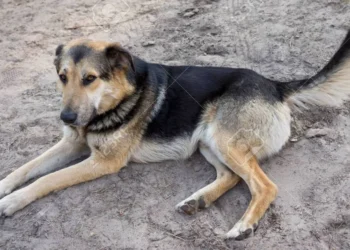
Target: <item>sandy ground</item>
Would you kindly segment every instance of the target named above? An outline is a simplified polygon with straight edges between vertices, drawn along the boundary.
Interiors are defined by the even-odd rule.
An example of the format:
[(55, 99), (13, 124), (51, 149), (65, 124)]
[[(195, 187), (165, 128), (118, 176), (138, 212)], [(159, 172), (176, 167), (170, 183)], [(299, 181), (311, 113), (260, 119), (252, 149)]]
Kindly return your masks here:
[[(140, 1), (132, 0), (81, 1), (55, 0), (44, 1), (6, 0), (0, 2), (0, 72), (1, 97), (0, 102), (0, 178), (4, 177), (13, 170), (41, 153), (55, 143), (61, 135), (59, 116), (60, 98), (55, 89), (55, 72), (52, 62), (56, 45), (78, 37), (118, 41), (133, 53), (149, 61), (173, 65), (182, 64), (208, 65), (251, 68), (268, 77), (282, 80), (308, 78), (324, 65), (339, 45), (350, 23), (350, 5), (348, 0), (292, 0), (288, 1), (236, 0), (175, 0), (171, 1), (151, 0)], [(350, 116), (349, 112), (350, 104), (341, 109), (312, 109), (294, 117), (292, 141), (277, 156), (263, 163), (263, 168), (279, 187), (279, 195), (260, 225), (254, 236), (244, 241), (222, 241), (216, 234), (228, 231), (243, 214), (251, 197), (247, 185), (241, 183), (222, 197), (211, 207), (193, 216), (178, 214), (174, 208), (176, 204), (215, 179), (214, 169), (198, 154), (189, 160), (156, 164), (132, 164), (119, 173), (88, 183), (82, 184), (48, 196), (30, 205), (10, 218), (0, 219), (0, 249), (350, 249)], [(326, 135), (313, 138), (305, 137), (318, 127)]]

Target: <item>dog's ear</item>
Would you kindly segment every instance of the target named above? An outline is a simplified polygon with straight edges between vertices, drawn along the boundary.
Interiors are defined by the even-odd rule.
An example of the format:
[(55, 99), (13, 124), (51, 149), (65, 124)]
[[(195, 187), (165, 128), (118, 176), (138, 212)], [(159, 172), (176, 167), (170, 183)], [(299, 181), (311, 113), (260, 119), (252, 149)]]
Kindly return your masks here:
[(64, 45), (62, 44), (58, 46), (55, 51), (55, 55), (54, 64), (56, 67), (56, 68), (58, 72), (61, 57), (63, 50)]
[(62, 44), (61, 44), (56, 48), (55, 55), (56, 57), (61, 55), (63, 50), (64, 45)]
[(135, 72), (135, 67), (133, 61), (132, 55), (126, 50), (122, 48), (119, 44), (115, 43), (108, 46), (105, 50), (105, 54), (112, 68), (117, 67), (127, 68), (131, 68), (133, 72), (134, 70)]

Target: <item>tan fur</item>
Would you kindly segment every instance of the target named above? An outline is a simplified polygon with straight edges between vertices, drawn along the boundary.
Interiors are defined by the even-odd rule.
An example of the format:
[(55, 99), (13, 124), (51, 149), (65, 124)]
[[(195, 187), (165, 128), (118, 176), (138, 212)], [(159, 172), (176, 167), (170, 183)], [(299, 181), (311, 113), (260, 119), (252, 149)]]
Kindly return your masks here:
[(112, 45), (116, 46), (121, 47), (119, 43), (115, 43), (115, 42), (112, 43), (104, 41), (91, 41), (91, 40), (87, 42), (87, 45), (92, 48), (98, 51), (102, 51), (103, 50), (107, 47)]
[(292, 107), (298, 110), (302, 108), (308, 109), (308, 107), (313, 105), (328, 106), (332, 107), (333, 106), (337, 107), (343, 104), (343, 102), (349, 99), (350, 95), (350, 58), (337, 69), (328, 76), (323, 76), (323, 79), (316, 79), (316, 86), (308, 89), (298, 91), (292, 95), (288, 98), (287, 103)]
[(215, 167), (217, 174), (216, 180), (193, 194), (188, 198), (176, 205), (178, 211), (187, 213), (188, 214), (194, 214), (197, 210), (202, 209), (209, 206), (220, 197), (225, 193), (232, 188), (239, 182), (240, 178), (226, 167), (211, 151), (208, 147), (201, 143), (200, 150), (201, 153), (209, 163)]
[[(72, 131), (67, 127), (65, 127), (65, 134), (64, 138), (53, 147), (37, 158), (29, 162), (13, 172), (4, 179), (3, 182), (0, 182), (0, 190), (3, 190), (0, 193), (0, 198), (9, 193), (16, 188), (26, 182), (41, 175), (51, 172), (64, 165), (69, 163), (74, 160), (80, 157), (89, 153), (89, 150), (85, 143), (84, 139), (77, 134), (79, 133)], [(5, 185), (7, 188), (1, 187)]]
[[(144, 120), (149, 117), (155, 104), (153, 100), (155, 99), (154, 93), (148, 93), (148, 98), (144, 98), (139, 115), (132, 118), (127, 125), (112, 133), (97, 134), (91, 133), (87, 135), (85, 126), (75, 127), (65, 126), (64, 137), (59, 143), (42, 155), (13, 172), (0, 182), (0, 198), (10, 193), (18, 186), (31, 179), (53, 171), (75, 159), (79, 158), (84, 154), (91, 152), (90, 157), (82, 162), (67, 168), (42, 177), (26, 187), (14, 192), (0, 200), (0, 212), (10, 215), (37, 199), (50, 193), (83, 182), (95, 179), (104, 175), (116, 172), (127, 164), (132, 153), (139, 144), (142, 137)], [(68, 107), (78, 113), (80, 118), (79, 124), (85, 124), (90, 118), (93, 108), (99, 113), (103, 113), (113, 108), (134, 92), (134, 88), (128, 81), (123, 68), (114, 70), (112, 78), (107, 82), (98, 78), (86, 87), (81, 84), (82, 74), (97, 74), (92, 63), (85, 58), (75, 64), (70, 57), (64, 55), (61, 59), (61, 68), (58, 74), (66, 74), (69, 83), (65, 84), (59, 81), (58, 84), (63, 93), (63, 107)], [(75, 40), (66, 45), (63, 50), (68, 51), (70, 47), (82, 44), (86, 45), (96, 50), (104, 50), (107, 46), (118, 45), (105, 42), (94, 42), (86, 40)]]
[[(227, 135), (223, 133), (215, 135), (215, 141), (219, 158), (239, 176), (244, 179), (248, 186), (252, 196), (252, 199), (246, 211), (241, 219), (236, 224), (225, 236), (229, 238), (235, 238), (253, 231), (256, 227), (261, 217), (262, 217), (272, 201), (276, 198), (277, 192), (277, 187), (265, 174), (261, 169), (256, 158), (252, 152), (248, 152), (249, 150), (227, 146)], [(247, 155), (252, 155), (248, 160)]]
[[(258, 99), (247, 103), (243, 105), (237, 105), (230, 100), (223, 99), (218, 101), (209, 107), (216, 107), (216, 115), (210, 114), (216, 119), (208, 119), (208, 114), (213, 113), (209, 108), (203, 119), (206, 128), (203, 133), (203, 139), (206, 144), (210, 146), (214, 134), (223, 131), (230, 131), (226, 140), (226, 144), (234, 147), (238, 144), (242, 146), (246, 146), (253, 151), (253, 154), (260, 160), (270, 156), (278, 152), (284, 146), (290, 135), (290, 123), (291, 119), (289, 107), (285, 104), (281, 103), (275, 104), (270, 104), (263, 100)], [(240, 106), (239, 110), (235, 106)], [(207, 123), (206, 120), (211, 121)]]
[(103, 92), (101, 97), (101, 101), (98, 107), (97, 112), (99, 114), (101, 114), (117, 106), (120, 102), (133, 93), (135, 89), (134, 88), (128, 81), (125, 75), (125, 71), (116, 71), (114, 74), (114, 78), (115, 80), (109, 83), (108, 84)]
[(215, 103), (211, 103), (206, 106), (205, 111), (203, 114), (202, 118), (203, 122), (208, 123), (212, 122), (214, 119), (217, 113), (217, 104)]
[[(70, 56), (64, 56), (61, 59), (62, 66), (58, 74), (63, 74), (67, 76), (68, 81), (65, 85), (59, 80), (57, 81), (58, 89), (61, 90), (63, 97), (63, 108), (69, 108), (78, 114), (78, 125), (85, 125), (93, 114), (94, 108), (97, 112), (98, 115), (116, 107), (119, 103), (134, 92), (134, 87), (129, 82), (125, 74), (125, 69), (115, 69), (111, 80), (105, 81), (97, 77), (96, 80), (87, 86), (83, 86), (81, 82), (83, 75), (89, 75), (98, 76), (98, 73), (95, 69), (94, 62), (91, 62), (88, 58), (84, 58), (76, 64), (75, 64)], [(119, 44), (115, 43), (102, 42), (79, 39), (69, 43), (63, 48), (66, 52), (72, 47), (83, 44), (93, 49), (101, 51), (109, 46), (119, 46)]]
[[(10, 215), (29, 204), (35, 200), (44, 196), (51, 192), (60, 190), (76, 184), (92, 180), (100, 177), (104, 175), (113, 173), (118, 171), (127, 164), (131, 154), (140, 141), (141, 137), (140, 132), (140, 124), (135, 117), (128, 125), (128, 126), (113, 133), (103, 135), (95, 134), (89, 134), (86, 138), (86, 142), (91, 150), (91, 156), (82, 162), (75, 165), (40, 178), (38, 180), (24, 188), (17, 191), (7, 196), (0, 201), (0, 207), (6, 215)], [(73, 149), (77, 149), (75, 145), (67, 145), (66, 142), (69, 139), (65, 137), (62, 142), (45, 154), (39, 157), (27, 165), (23, 166), (0, 182), (0, 190), (2, 190), (2, 186), (11, 183), (10, 188), (8, 192), (25, 181), (24, 177), (32, 170), (41, 166), (40, 162), (52, 160), (53, 155), (58, 153), (64, 160), (71, 153), (64, 147), (68, 146)], [(72, 128), (68, 128), (70, 133), (74, 135), (73, 142), (85, 142), (85, 138), (80, 137), (81, 133)], [(18, 177), (22, 177), (21, 181), (14, 182), (14, 176)]]

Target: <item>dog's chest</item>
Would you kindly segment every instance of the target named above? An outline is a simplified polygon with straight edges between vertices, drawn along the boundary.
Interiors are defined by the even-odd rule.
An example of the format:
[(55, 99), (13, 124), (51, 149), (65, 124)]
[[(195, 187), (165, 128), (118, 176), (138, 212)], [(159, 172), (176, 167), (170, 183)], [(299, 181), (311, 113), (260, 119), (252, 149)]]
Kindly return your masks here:
[(197, 148), (197, 143), (192, 140), (190, 136), (186, 137), (180, 137), (172, 139), (167, 140), (163, 140), (149, 139), (142, 141), (141, 143), (131, 156), (131, 161), (136, 162), (140, 162), (144, 163), (149, 162), (158, 162), (168, 160), (172, 160), (185, 159), (191, 156)]

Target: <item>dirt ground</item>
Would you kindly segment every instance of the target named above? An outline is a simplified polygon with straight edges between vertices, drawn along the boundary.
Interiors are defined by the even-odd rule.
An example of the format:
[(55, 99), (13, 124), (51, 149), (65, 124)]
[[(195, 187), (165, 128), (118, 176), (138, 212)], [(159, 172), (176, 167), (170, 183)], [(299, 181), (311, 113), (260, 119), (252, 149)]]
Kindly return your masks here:
[[(118, 41), (133, 53), (146, 60), (172, 65), (185, 64), (252, 68), (267, 77), (280, 80), (299, 79), (311, 76), (324, 65), (340, 44), (350, 24), (350, 4), (348, 0), (291, 0), (287, 1), (237, 0), (147, 0), (143, 1), (129, 0), (82, 1), (56, 0), (41, 1), (37, 0), (0, 1), (0, 72), (1, 95), (0, 100), (0, 177), (4, 178), (10, 172), (41, 153), (58, 141), (61, 134), (61, 123), (59, 119), (60, 97), (55, 88), (55, 70), (52, 62), (55, 46), (78, 37)], [(223, 240), (216, 235), (228, 231), (243, 214), (250, 200), (249, 188), (242, 182), (209, 208), (193, 216), (179, 214), (174, 208), (176, 204), (215, 179), (215, 170), (198, 154), (186, 161), (168, 162), (157, 164), (131, 164), (119, 173), (52, 194), (30, 205), (10, 218), (0, 218), (0, 249), (294, 249), (350, 249), (350, 104), (340, 109), (314, 109), (295, 116), (292, 139), (279, 154), (263, 163), (264, 170), (279, 187), (279, 196), (261, 222), (255, 236), (243, 241)], [(323, 136), (312, 137), (313, 129), (321, 129)]]

